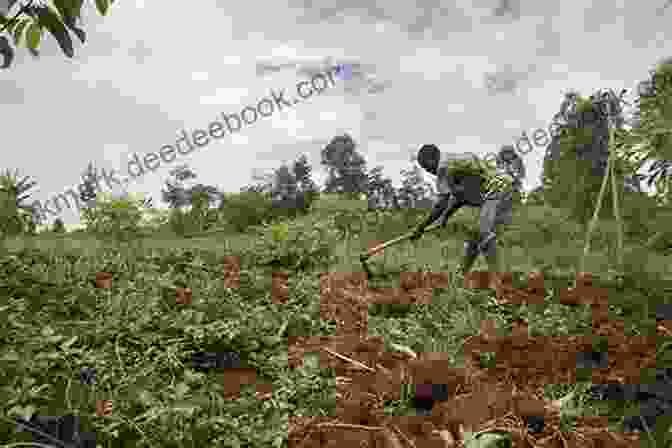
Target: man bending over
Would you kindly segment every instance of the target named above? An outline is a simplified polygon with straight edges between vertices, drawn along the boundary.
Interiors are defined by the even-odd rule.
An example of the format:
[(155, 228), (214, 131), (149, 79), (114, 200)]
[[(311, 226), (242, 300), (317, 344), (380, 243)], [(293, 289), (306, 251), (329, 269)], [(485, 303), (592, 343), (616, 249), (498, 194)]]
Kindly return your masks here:
[(422, 236), (426, 227), (442, 217), (441, 225), (445, 226), (449, 218), (463, 206), (480, 207), (479, 239), (465, 241), (463, 258), (458, 271), (463, 275), (470, 271), (479, 254), (485, 255), (490, 272), (502, 272), (497, 252), (496, 229), (499, 224), (511, 224), (514, 192), (520, 192), (525, 174), (525, 168), (522, 160), (511, 145), (503, 146), (497, 154), (496, 167), (488, 166), (472, 153), (460, 154), (442, 153), (435, 144), (422, 145), (418, 153), (417, 160), (422, 168), (436, 177), (436, 185), (438, 193), (438, 199), (428, 218), (419, 225), (411, 239), (416, 240)]

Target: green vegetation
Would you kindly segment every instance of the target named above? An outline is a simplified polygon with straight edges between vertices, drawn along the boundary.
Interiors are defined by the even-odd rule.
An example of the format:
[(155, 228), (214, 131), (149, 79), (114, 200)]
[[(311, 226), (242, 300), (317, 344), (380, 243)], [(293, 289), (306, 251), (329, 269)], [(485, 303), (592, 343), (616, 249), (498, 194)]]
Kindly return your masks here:
[[(354, 252), (373, 240), (384, 239), (404, 231), (417, 212), (361, 212), (361, 231), (348, 241), (339, 240), (331, 212), (315, 212), (302, 218), (249, 228), (245, 233), (222, 233), (188, 240), (145, 238), (113, 244), (88, 235), (59, 237), (47, 234), (6, 240), (0, 260), (0, 291), (2, 314), (2, 399), (4, 416), (40, 414), (61, 415), (71, 412), (84, 417), (84, 430), (96, 430), (101, 446), (114, 446), (102, 441), (123, 440), (125, 446), (281, 446), (287, 434), (287, 415), (325, 415), (334, 405), (334, 374), (314, 368), (287, 368), (287, 336), (334, 335), (331, 323), (320, 320), (319, 274), (329, 271), (344, 272), (361, 270)], [(369, 333), (418, 352), (444, 351), (460, 366), (462, 340), (478, 333), (481, 320), (490, 318), (507, 325), (520, 316), (529, 322), (532, 335), (580, 335), (590, 327), (590, 310), (548, 303), (543, 306), (493, 307), (487, 294), (456, 288), (437, 290), (433, 304), (410, 307), (393, 316), (372, 312)], [(575, 237), (580, 225), (570, 225), (561, 213), (541, 206), (521, 209), (506, 244), (512, 272), (522, 274), (541, 268), (555, 289), (569, 285), (573, 267), (581, 253), (581, 241)], [(610, 309), (625, 322), (627, 334), (642, 334), (652, 325), (648, 313), (655, 303), (664, 303), (672, 271), (663, 254), (650, 255), (632, 261), (640, 281), (610, 292)], [(245, 389), (238, 400), (223, 400), (218, 374), (197, 373), (189, 367), (188, 353), (198, 350), (235, 351), (261, 374), (259, 381), (274, 384), (273, 400), (256, 400), (253, 388)], [(463, 235), (447, 229), (440, 235), (428, 235), (416, 244), (389, 248), (376, 267), (386, 272), (446, 270), (457, 261)], [(607, 225), (600, 229), (587, 267), (600, 278), (608, 278), (614, 238)], [(281, 305), (270, 301), (270, 270), (289, 270), (289, 301)], [(238, 290), (223, 287), (222, 258), (233, 254), (241, 258), (241, 284)], [(194, 305), (182, 309), (165, 300), (177, 286), (187, 286), (194, 291)], [(85, 366), (97, 366), (101, 380), (94, 390), (77, 383), (78, 370)], [(93, 418), (93, 397), (113, 400), (115, 412), (109, 418)], [(95, 289), (91, 279), (100, 271), (113, 273), (113, 289)], [(389, 403), (388, 413), (409, 413), (408, 401)], [(470, 215), (455, 217), (452, 230), (469, 229)], [(4, 421), (1, 439), (8, 440), (14, 426)], [(575, 404), (588, 413), (589, 404)], [(578, 390), (586, 384), (577, 384), (569, 389)]]
[[(335, 335), (335, 322), (320, 319), (320, 274), (362, 271), (357, 255), (375, 241), (384, 241), (411, 230), (429, 210), (432, 188), (423, 182), (416, 165), (405, 171), (402, 186), (396, 190), (378, 167), (369, 170), (350, 135), (336, 136), (321, 152), (321, 164), (329, 174), (323, 189), (314, 184), (305, 156), (277, 169), (259, 183), (229, 194), (201, 183), (188, 188), (184, 182), (197, 176), (186, 167), (175, 169), (161, 197), (170, 210), (157, 210), (146, 198), (106, 196), (89, 188), (82, 191), (82, 230), (66, 233), (61, 220), (42, 232), (46, 219), (26, 202), (35, 183), (8, 171), (0, 179), (0, 441), (31, 440), (27, 433), (16, 436), (14, 418), (21, 416), (79, 414), (83, 431), (95, 431), (101, 447), (200, 447), (287, 446), (288, 416), (330, 416), (335, 406), (335, 372), (308, 362), (296, 370), (288, 366), (288, 337)], [(485, 291), (465, 290), (453, 281), (448, 288), (435, 289), (432, 303), (398, 307), (372, 306), (368, 324), (370, 336), (381, 336), (392, 349), (404, 347), (415, 352), (445, 352), (456, 367), (464, 365), (463, 341), (479, 333), (483, 320), (492, 320), (509, 329), (520, 317), (529, 323), (530, 335), (582, 335), (591, 330), (591, 309), (585, 306), (570, 308), (553, 300), (559, 290), (572, 284), (578, 267), (597, 276), (598, 286), (609, 288), (609, 313), (624, 323), (627, 336), (654, 332), (652, 313), (659, 304), (671, 302), (672, 270), (668, 233), (672, 219), (669, 208), (670, 114), (670, 61), (656, 68), (657, 77), (639, 103), (638, 121), (631, 130), (622, 127), (620, 108), (610, 117), (599, 116), (601, 96), (568, 95), (560, 109), (565, 123), (545, 161), (543, 186), (522, 197), (508, 230), (498, 238), (505, 264), (517, 283), (532, 271), (543, 271), (549, 294), (541, 305), (500, 305)], [(440, 232), (390, 248), (369, 263), (389, 277), (378, 286), (396, 286), (401, 272), (452, 272), (461, 256), (463, 240), (473, 234), (477, 210), (463, 210)], [(44, 29), (52, 33), (67, 56), (73, 57), (71, 31), (84, 43), (84, 32), (76, 25), (84, 0), (63, 1), (48, 7), (21, 6), (12, 18), (0, 15), (0, 27), (36, 54)], [(257, 382), (274, 386), (271, 399), (260, 400), (248, 385), (236, 399), (225, 399), (226, 381), (222, 373), (197, 373), (189, 361), (195, 351), (232, 351), (258, 373)], [(607, 414), (615, 427), (628, 410), (584, 398), (587, 382), (568, 385), (548, 385), (548, 398), (567, 397), (561, 427), (572, 432), (576, 415)], [(632, 176), (646, 161), (655, 161), (650, 178), (660, 187), (654, 198), (625, 185), (624, 176)], [(282, 303), (272, 299), (272, 272), (288, 274), (288, 300)], [(230, 256), (240, 260), (240, 287), (228, 287), (224, 280)], [(411, 412), (408, 393), (385, 404), (387, 414), (400, 415)], [(78, 379), (81, 367), (93, 367), (100, 373), (96, 387), (81, 385)], [(585, 244), (587, 225), (602, 197), (600, 221), (590, 236), (590, 251)], [(109, 417), (95, 416), (95, 400), (111, 400), (115, 408)], [(603, 196), (608, 156), (617, 180), (607, 187), (618, 191)], [(6, 38), (0, 35), (0, 51), (7, 69), (14, 54)], [(175, 296), (186, 287), (194, 294), (192, 304), (178, 305)], [(100, 273), (112, 274), (111, 287), (102, 288), (95, 277)], [(106, 14), (112, 0), (96, 0), (99, 13)], [(483, 352), (483, 365), (497, 361)], [(612, 205), (620, 212), (613, 220)]]
[[(32, 0), (20, 3), (16, 0), (8, 0), (8, 9), (4, 11), (0, 10), (0, 33), (5, 32), (13, 38), (14, 48), (5, 36), (0, 36), (0, 55), (4, 57), (0, 69), (8, 69), (11, 65), (15, 55), (15, 49), (24, 44), (33, 57), (39, 57), (39, 48), (46, 31), (57, 41), (62, 52), (69, 58), (74, 57), (73, 33), (83, 45), (86, 39), (86, 33), (81, 27), (81, 14), (84, 4), (84, 0), (54, 0), (50, 2), (39, 2)], [(105, 16), (115, 0), (94, 0), (93, 4), (100, 15)]]

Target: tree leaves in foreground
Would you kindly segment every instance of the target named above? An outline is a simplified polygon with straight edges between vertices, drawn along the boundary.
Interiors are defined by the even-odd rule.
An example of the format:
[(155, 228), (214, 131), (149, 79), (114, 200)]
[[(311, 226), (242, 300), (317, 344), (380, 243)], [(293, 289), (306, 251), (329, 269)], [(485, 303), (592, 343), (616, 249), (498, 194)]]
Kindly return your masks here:
[[(54, 0), (49, 4), (37, 4), (32, 0), (19, 6), (17, 12), (10, 17), (9, 12), (19, 2), (9, 1), (7, 10), (0, 10), (0, 33), (5, 32), (11, 36), (17, 49), (23, 42), (34, 57), (39, 56), (38, 49), (43, 40), (43, 35), (45, 30), (56, 40), (63, 53), (69, 58), (74, 57), (74, 47), (70, 31), (79, 39), (81, 43), (85, 43), (86, 33), (79, 26), (84, 0)], [(4, 58), (0, 68), (5, 69), (10, 67), (15, 55), (15, 49), (10, 43), (6, 36), (0, 36), (0, 55)], [(115, 0), (94, 0), (96, 10), (103, 16), (107, 15), (109, 8)]]
[(639, 88), (639, 97), (636, 101), (637, 107), (633, 129), (629, 133), (619, 136), (619, 145), (625, 148), (624, 154), (636, 164), (637, 169), (641, 168), (648, 162), (653, 162), (649, 168), (646, 176), (648, 186), (656, 185), (657, 197), (662, 204), (668, 203), (670, 191), (669, 184), (672, 162), (672, 58), (667, 58), (657, 65), (656, 69), (650, 72), (649, 79), (640, 83)]

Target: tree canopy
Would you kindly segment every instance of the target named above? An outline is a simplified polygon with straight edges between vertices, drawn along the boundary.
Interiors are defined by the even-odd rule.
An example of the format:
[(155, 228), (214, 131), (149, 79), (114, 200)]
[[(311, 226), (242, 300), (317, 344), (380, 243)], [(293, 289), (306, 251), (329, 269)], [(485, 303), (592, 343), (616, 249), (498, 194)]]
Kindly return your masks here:
[[(18, 0), (0, 0), (0, 54), (3, 58), (1, 69), (8, 69), (11, 65), (15, 55), (15, 49), (24, 44), (31, 54), (35, 57), (39, 56), (39, 50), (45, 31), (52, 35), (65, 55), (69, 58), (74, 57), (74, 46), (71, 32), (84, 44), (86, 40), (86, 33), (81, 27), (81, 14), (84, 0), (54, 0), (50, 2), (38, 3), (32, 0), (19, 4)], [(114, 0), (93, 0), (97, 10), (103, 17), (107, 14)], [(10, 44), (10, 40), (3, 33), (9, 34), (13, 41), (14, 47)]]

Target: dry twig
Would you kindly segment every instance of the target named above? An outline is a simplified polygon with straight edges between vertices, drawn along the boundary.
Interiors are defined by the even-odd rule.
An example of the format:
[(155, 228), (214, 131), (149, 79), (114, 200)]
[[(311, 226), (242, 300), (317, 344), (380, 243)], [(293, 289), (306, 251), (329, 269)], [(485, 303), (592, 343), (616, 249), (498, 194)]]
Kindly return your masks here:
[(327, 427), (333, 428), (350, 429), (355, 429), (371, 431), (379, 431), (384, 429), (384, 427), (374, 426), (368, 426), (352, 424), (338, 423), (334, 423), (327, 422), (316, 425), (320, 428)]
[(335, 352), (327, 348), (323, 348), (323, 350), (335, 357), (336, 357), (344, 361), (348, 362), (361, 368), (371, 372), (375, 372), (375, 370), (368, 366), (362, 363)]
[(395, 431), (396, 432), (403, 437), (403, 438), (411, 447), (416, 448), (417, 448), (414, 442), (404, 433), (395, 425), (392, 426), (392, 427)]

